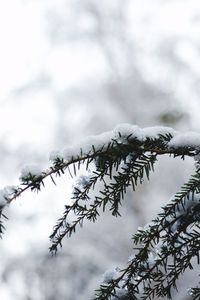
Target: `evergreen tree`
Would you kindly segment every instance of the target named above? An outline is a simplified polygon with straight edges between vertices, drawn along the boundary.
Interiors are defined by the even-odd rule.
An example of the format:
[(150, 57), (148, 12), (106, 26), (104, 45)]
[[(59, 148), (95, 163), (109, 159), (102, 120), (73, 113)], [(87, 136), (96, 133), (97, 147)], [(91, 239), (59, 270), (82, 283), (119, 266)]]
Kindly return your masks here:
[[(114, 270), (105, 272), (103, 282), (95, 293), (94, 299), (98, 300), (109, 299), (151, 299), (167, 297), (172, 300), (172, 290), (176, 289), (178, 277), (188, 269), (192, 269), (195, 261), (199, 264), (200, 260), (199, 254), (200, 248), (200, 158), (200, 134), (191, 132), (182, 134), (167, 127), (154, 127), (142, 129), (132, 125), (124, 124), (117, 127), (112, 131), (104, 133), (98, 136), (89, 138), (79, 145), (60, 152), (55, 152), (50, 155), (51, 164), (48, 170), (42, 171), (34, 167), (28, 167), (23, 170), (20, 179), (20, 185), (7, 187), (0, 191), (0, 212), (1, 216), (0, 233), (4, 232), (5, 207), (29, 189), (39, 192), (45, 185), (45, 179), (49, 176), (55, 185), (56, 176), (61, 176), (69, 171), (70, 175), (78, 177), (73, 188), (72, 204), (65, 205), (63, 216), (59, 218), (50, 237), (51, 244), (50, 252), (54, 254), (62, 244), (63, 239), (75, 233), (77, 226), (82, 226), (86, 220), (95, 222), (102, 212), (109, 210), (112, 216), (120, 217), (120, 207), (129, 186), (134, 190), (138, 184), (143, 184), (144, 178), (148, 179), (153, 169), (159, 155), (168, 155), (174, 158), (179, 157), (183, 159), (187, 156), (194, 157), (196, 172), (191, 177), (168, 203), (162, 207), (160, 213), (148, 224), (144, 228), (140, 228), (132, 237), (133, 245), (133, 255), (129, 258), (126, 266), (122, 269), (117, 268)], [(200, 288), (194, 287), (187, 291), (194, 299), (200, 299)], [(85, 167), (86, 172), (84, 176), (78, 176), (78, 171), (81, 167)]]

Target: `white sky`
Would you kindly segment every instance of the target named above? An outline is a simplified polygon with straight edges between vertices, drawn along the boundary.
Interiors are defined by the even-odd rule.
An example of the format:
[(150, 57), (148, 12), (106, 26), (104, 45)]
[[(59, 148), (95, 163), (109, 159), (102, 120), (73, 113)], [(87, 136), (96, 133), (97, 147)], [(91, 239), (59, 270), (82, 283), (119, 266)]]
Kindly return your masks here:
[(40, 8), (39, 2), (34, 5), (28, 1), (26, 5), (24, 1), (11, 0), (0, 2), (0, 27), (1, 47), (0, 64), (1, 68), (0, 72), (1, 92), (1, 99), (6, 97), (12, 89), (21, 85), (40, 70), (44, 58), (48, 50), (48, 46), (44, 31), (44, 11), (42, 5)]
[[(138, 59), (142, 65), (141, 70), (144, 70), (144, 77), (151, 81), (161, 85), (163, 89), (167, 88), (172, 90), (175, 95), (175, 97), (184, 108), (191, 115), (191, 129), (199, 130), (199, 117), (200, 105), (198, 85), (200, 74), (200, 52), (199, 48), (200, 38), (200, 2), (193, 0), (189, 1), (185, 0), (177, 1), (164, 1), (160, 0), (152, 1), (142, 0), (140, 1), (130, 1), (129, 15), (129, 19), (132, 24), (130, 30), (137, 38), (139, 46), (141, 49), (141, 55)], [(160, 56), (159, 49), (166, 47), (166, 55), (169, 50), (185, 67), (179, 68), (163, 56)]]

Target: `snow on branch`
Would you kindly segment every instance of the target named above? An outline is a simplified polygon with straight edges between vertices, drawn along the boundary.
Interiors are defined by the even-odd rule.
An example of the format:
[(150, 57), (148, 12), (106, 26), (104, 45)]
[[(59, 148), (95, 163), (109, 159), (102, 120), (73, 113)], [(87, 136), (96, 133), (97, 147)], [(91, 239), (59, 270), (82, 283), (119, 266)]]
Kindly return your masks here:
[(193, 156), (198, 155), (200, 148), (200, 134), (194, 132), (186, 133), (179, 133), (171, 128), (169, 127), (154, 127), (140, 128), (137, 125), (123, 124), (117, 126), (114, 130), (95, 136), (88, 137), (79, 144), (73, 147), (69, 147), (61, 151), (52, 151), (50, 154), (50, 160), (52, 164), (48, 170), (41, 171), (38, 166), (28, 166), (23, 169), (20, 178), (21, 184), (18, 188), (18, 191), (13, 193), (13, 198), (11, 195), (7, 201), (9, 203), (28, 189), (39, 191), (42, 184), (44, 186), (44, 179), (50, 176), (53, 180), (53, 175), (61, 175), (71, 165), (84, 163), (88, 164), (95, 160), (103, 160), (105, 155), (106, 157), (111, 158), (114, 152), (125, 152), (125, 154), (133, 152), (142, 153), (154, 153), (160, 155), (167, 154), (177, 156)]
[[(72, 202), (65, 205), (63, 214), (58, 220), (50, 237), (51, 244), (50, 251), (56, 253), (64, 238), (69, 237), (76, 231), (77, 226), (82, 226), (86, 220), (93, 222), (106, 210), (114, 217), (120, 216), (120, 208), (123, 203), (124, 197), (130, 186), (134, 192), (138, 184), (142, 184), (145, 177), (149, 179), (150, 173), (154, 170), (154, 166), (159, 155), (168, 155), (174, 157), (180, 156), (183, 160), (185, 156), (193, 156), (196, 167), (196, 172), (175, 196), (162, 209), (160, 213), (154, 220), (143, 228), (139, 228), (133, 238), (134, 253), (123, 270), (117, 268), (114, 273), (105, 273), (104, 281), (96, 292), (95, 299), (101, 300), (106, 299), (143, 299), (153, 299), (157, 296), (172, 298), (172, 289), (176, 286), (177, 278), (188, 268), (192, 268), (192, 258), (196, 257), (197, 263), (199, 263), (200, 237), (200, 149), (200, 134), (194, 132), (180, 133), (168, 127), (156, 127), (140, 128), (134, 125), (120, 124), (112, 131), (88, 138), (76, 146), (59, 151), (55, 151), (50, 154), (50, 168), (42, 171), (39, 167), (30, 166), (23, 169), (20, 178), (20, 185), (16, 187), (6, 188), (0, 191), (0, 216), (6, 218), (2, 212), (4, 208), (28, 189), (39, 192), (45, 185), (45, 179), (49, 176), (55, 185), (56, 176), (61, 176), (68, 171), (72, 177), (78, 177), (73, 187)], [(77, 172), (81, 166), (85, 167), (87, 174), (79, 176)], [(198, 295), (198, 288), (192, 288), (189, 292)], [(4, 228), (0, 219), (0, 235)]]

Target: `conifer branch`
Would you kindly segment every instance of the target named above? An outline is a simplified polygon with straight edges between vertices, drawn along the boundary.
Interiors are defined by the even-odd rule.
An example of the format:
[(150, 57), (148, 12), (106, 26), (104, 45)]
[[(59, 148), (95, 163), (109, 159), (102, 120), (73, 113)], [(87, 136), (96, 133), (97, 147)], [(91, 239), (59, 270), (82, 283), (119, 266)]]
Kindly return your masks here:
[[(190, 261), (195, 255), (199, 264), (200, 236), (200, 231), (196, 231), (200, 228), (198, 224), (200, 217), (200, 209), (199, 204), (195, 205), (197, 216), (191, 215), (189, 217), (190, 212), (187, 208), (187, 201), (195, 201), (194, 195), (200, 193), (200, 174), (196, 173), (182, 188), (181, 191), (176, 194), (174, 198), (170, 203), (163, 207), (163, 213), (160, 213), (158, 218), (154, 220), (144, 229), (139, 229), (137, 233), (133, 236), (133, 245), (142, 244), (143, 247), (135, 248), (138, 252), (123, 271), (119, 277), (107, 285), (103, 284), (97, 292), (95, 300), (111, 299), (111, 292), (116, 294), (120, 282), (125, 280), (128, 293), (134, 295), (135, 299), (139, 296), (143, 299), (152, 299), (156, 296), (162, 297), (166, 296), (171, 300), (171, 287), (176, 287), (176, 282), (180, 274), (184, 272), (187, 267), (191, 267)], [(192, 224), (197, 226), (192, 232), (187, 232), (187, 227)], [(153, 264), (149, 260), (150, 253), (156, 257), (152, 267), (149, 266)], [(184, 212), (181, 216), (185, 217), (178, 223), (180, 220), (178, 214), (182, 208)], [(155, 249), (160, 242), (161, 246), (159, 251)], [(173, 257), (174, 266), (168, 262)], [(173, 225), (177, 222), (177, 228), (173, 229)], [(141, 289), (141, 282), (143, 285), (143, 293)]]
[[(142, 129), (136, 126), (122, 125), (113, 131), (92, 139), (88, 149), (88, 141), (86, 146), (79, 147), (80, 151), (75, 150), (70, 154), (59, 153), (51, 157), (51, 166), (45, 171), (27, 170), (20, 176), (20, 185), (15, 187), (8, 187), (0, 191), (0, 236), (5, 229), (1, 219), (6, 217), (3, 211), (4, 207), (20, 196), (27, 190), (39, 192), (45, 185), (46, 178), (50, 178), (55, 185), (55, 178), (64, 175), (68, 169), (70, 176), (79, 178), (73, 189), (72, 204), (65, 205), (64, 213), (55, 226), (50, 237), (51, 243), (50, 251), (56, 254), (58, 246), (62, 246), (64, 237), (70, 237), (76, 230), (77, 226), (83, 226), (85, 221), (95, 222), (102, 212), (109, 210), (114, 217), (120, 216), (120, 207), (128, 188), (132, 186), (134, 192), (137, 185), (143, 183), (145, 176), (148, 180), (158, 155), (167, 155), (174, 157), (194, 156), (197, 171), (173, 198), (170, 202), (163, 206), (160, 214), (149, 224), (139, 229), (132, 237), (134, 254), (124, 269), (119, 272), (118, 276), (103, 283), (96, 292), (95, 300), (116, 299), (153, 299), (157, 296), (172, 299), (172, 289), (176, 288), (178, 277), (188, 268), (193, 268), (191, 259), (196, 257), (197, 263), (200, 262), (200, 165), (200, 135), (192, 133), (180, 134), (169, 128), (158, 127)], [(188, 290), (195, 300), (200, 296), (199, 287)], [(78, 177), (78, 172), (83, 164), (88, 174)]]
[[(71, 164), (74, 168), (74, 175), (76, 172), (76, 163), (79, 166), (85, 162), (87, 166), (93, 161), (97, 159), (104, 159), (104, 155), (109, 159), (113, 159), (114, 156), (120, 154), (125, 156), (129, 153), (149, 153), (157, 155), (162, 155), (166, 154), (171, 156), (172, 155), (175, 157), (180, 156), (183, 158), (186, 156), (196, 156), (196, 148), (191, 146), (184, 147), (180, 146), (175, 149), (169, 147), (168, 143), (174, 137), (169, 133), (165, 135), (160, 134), (158, 138), (147, 138), (143, 143), (136, 137), (132, 137), (131, 134), (124, 138), (125, 142), (122, 143), (117, 140), (119, 139), (112, 139), (107, 145), (103, 145), (100, 149), (96, 150), (93, 144), (90, 150), (88, 153), (83, 153), (81, 148), (80, 150), (80, 154), (77, 154), (66, 160), (64, 157), (57, 157), (53, 160), (53, 164), (48, 170), (41, 172), (41, 174), (34, 176), (30, 173), (25, 176), (20, 178), (21, 180), (21, 185), (18, 186), (16, 191), (7, 199), (7, 202), (10, 203), (17, 198), (23, 194), (28, 189), (39, 192), (42, 185), (44, 188), (44, 180), (49, 177), (54, 181), (53, 176), (61, 176), (62, 173), (63, 175), (68, 168), (69, 172)], [(119, 131), (119, 138), (121, 135)]]
[[(118, 174), (113, 176), (113, 180), (109, 184), (104, 180), (102, 180), (103, 176), (108, 176), (112, 179), (112, 175), (110, 172), (110, 166), (108, 165), (98, 172), (94, 172), (94, 175), (90, 179), (88, 183), (82, 191), (75, 187), (74, 198), (74, 203), (70, 206), (65, 206), (65, 211), (63, 217), (59, 219), (50, 238), (52, 245), (50, 248), (50, 252), (57, 252), (57, 245), (62, 245), (62, 240), (66, 235), (70, 237), (73, 232), (75, 232), (78, 223), (82, 227), (84, 219), (95, 222), (99, 214), (99, 208), (102, 207), (103, 212), (109, 203), (110, 207), (110, 210), (113, 216), (120, 216), (119, 207), (128, 187), (131, 185), (134, 191), (138, 181), (142, 184), (144, 175), (146, 175), (149, 179), (149, 173), (153, 168), (156, 159), (156, 155), (140, 155), (133, 160), (133, 155), (131, 161), (126, 163), (126, 169), (122, 165), (121, 171), (118, 170)], [(90, 199), (89, 193), (96, 185), (99, 179), (103, 182), (104, 187), (99, 192), (99, 196), (95, 196), (95, 199), (87, 205), (87, 203)], [(73, 212), (77, 218), (70, 223), (66, 221), (70, 212)], [(84, 204), (80, 205), (80, 200), (84, 200)], [(118, 169), (118, 163), (115, 167)]]

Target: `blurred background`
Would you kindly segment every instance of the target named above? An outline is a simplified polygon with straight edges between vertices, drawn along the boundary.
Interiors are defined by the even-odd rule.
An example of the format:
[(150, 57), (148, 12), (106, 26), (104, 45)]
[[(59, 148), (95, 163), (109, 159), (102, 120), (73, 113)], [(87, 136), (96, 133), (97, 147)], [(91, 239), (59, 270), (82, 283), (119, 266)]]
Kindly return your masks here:
[[(137, 124), (141, 127), (159, 125), (169, 126), (181, 131), (200, 131), (200, 103), (199, 99), (200, 85), (200, 2), (193, 0), (153, 0), (25, 0), (9, 0), (0, 2), (0, 151), (1, 159), (0, 178), (1, 186), (17, 184), (22, 166), (35, 163), (46, 169), (49, 164), (49, 152), (65, 148), (89, 135), (95, 135), (114, 128), (119, 123)], [(101, 217), (96, 224), (88, 224), (73, 237), (65, 242), (57, 256), (53, 257), (48, 252), (49, 242), (48, 238), (56, 221), (62, 214), (64, 205), (69, 201), (73, 181), (67, 174), (57, 181), (57, 188), (47, 181), (45, 189), (39, 194), (27, 193), (11, 205), (7, 212), (9, 219), (6, 223), (6, 233), (0, 245), (0, 298), (6, 300), (90, 300), (102, 279), (102, 275), (107, 269), (125, 265), (132, 251), (131, 236), (138, 227), (152, 220), (160, 210), (160, 206), (173, 196), (194, 170), (193, 162), (190, 158), (184, 161), (161, 157), (157, 164), (157, 168), (149, 181), (139, 187), (136, 193), (128, 192), (122, 211), (122, 218), (115, 219), (108, 214)], [(173, 299), (182, 300), (191, 299), (186, 294), (186, 288), (198, 284), (198, 278), (188, 271), (179, 283), (179, 294), (175, 293)]]

